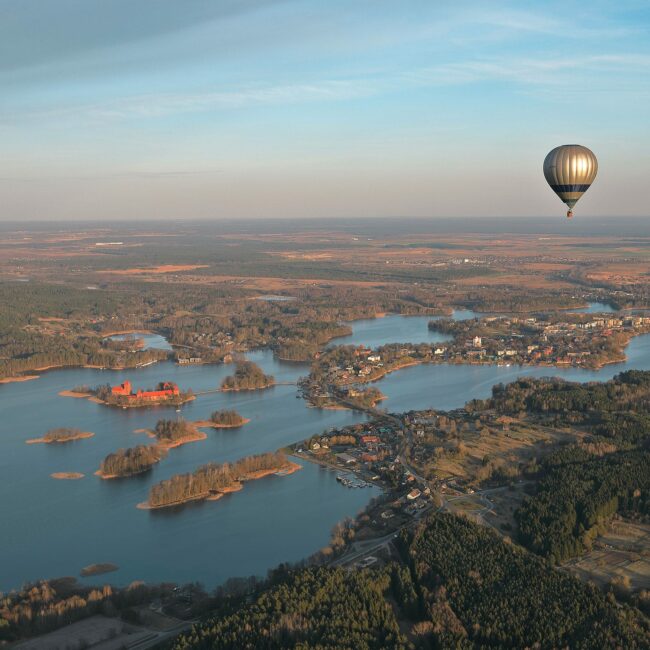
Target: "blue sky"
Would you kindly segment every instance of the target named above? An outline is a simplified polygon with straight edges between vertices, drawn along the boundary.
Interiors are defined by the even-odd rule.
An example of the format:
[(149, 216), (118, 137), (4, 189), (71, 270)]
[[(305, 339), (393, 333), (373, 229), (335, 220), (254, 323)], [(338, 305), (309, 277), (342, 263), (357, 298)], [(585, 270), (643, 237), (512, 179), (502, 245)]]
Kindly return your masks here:
[(646, 215), (650, 213), (650, 6), (647, 1), (479, 2), (340, 0), (0, 0), (0, 219), (291, 217), (561, 215), (564, 207), (546, 186), (540, 168), (546, 152), (558, 144), (576, 142), (590, 147), (600, 159), (599, 177), (577, 207), (577, 215)]

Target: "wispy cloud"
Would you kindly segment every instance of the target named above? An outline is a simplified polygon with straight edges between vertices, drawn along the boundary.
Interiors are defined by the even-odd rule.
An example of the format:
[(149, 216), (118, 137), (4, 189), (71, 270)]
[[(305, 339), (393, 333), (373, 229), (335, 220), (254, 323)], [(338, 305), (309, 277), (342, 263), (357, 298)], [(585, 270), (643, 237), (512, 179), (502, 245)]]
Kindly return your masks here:
[(229, 90), (182, 93), (147, 94), (87, 104), (77, 104), (30, 112), (6, 111), (0, 114), (0, 123), (11, 124), (17, 121), (44, 120), (66, 124), (69, 120), (83, 120), (91, 122), (107, 122), (162, 118), (185, 114), (224, 111), (260, 106), (280, 106), (306, 103), (339, 102), (397, 92), (417, 87), (463, 85), (489, 81), (508, 82), (526, 87), (535, 86), (553, 88), (570, 85), (576, 88), (583, 77), (586, 85), (593, 84), (593, 75), (607, 73), (624, 88), (630, 75), (636, 75), (635, 90), (642, 90), (647, 85), (650, 68), (650, 56), (640, 55), (601, 54), (592, 56), (557, 58), (523, 58), (501, 57), (440, 64), (411, 70), (383, 74), (375, 70), (366, 76), (360, 75), (354, 78), (316, 80), (306, 83), (240, 87)]

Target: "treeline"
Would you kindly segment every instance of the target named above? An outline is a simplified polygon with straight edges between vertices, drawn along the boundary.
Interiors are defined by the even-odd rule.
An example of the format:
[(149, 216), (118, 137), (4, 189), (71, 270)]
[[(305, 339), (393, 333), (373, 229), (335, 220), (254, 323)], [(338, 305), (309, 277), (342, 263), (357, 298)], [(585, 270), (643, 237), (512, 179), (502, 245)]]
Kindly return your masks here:
[(261, 594), (252, 604), (243, 606), (231, 614), (198, 625), (174, 641), (173, 650), (244, 649), (287, 650), (294, 648), (376, 650), (405, 650), (409, 647), (406, 638), (401, 634), (393, 609), (384, 596), (390, 585), (390, 578), (387, 572), (376, 573), (367, 571), (348, 572), (343, 569), (320, 569), (305, 569), (288, 575), (282, 584)]
[(470, 290), (467, 294), (459, 303), (465, 307), (480, 312), (547, 312), (553, 310), (559, 310), (583, 307), (585, 300), (575, 296), (575, 289), (568, 292), (555, 291), (551, 294), (547, 291), (533, 290), (529, 287), (513, 286), (504, 290), (503, 287), (478, 290)]
[(585, 384), (569, 382), (559, 379), (520, 379), (507, 385), (497, 384), (492, 388), (492, 397), (487, 400), (474, 400), (467, 405), (471, 411), (493, 409), (502, 414), (532, 414), (544, 416), (555, 424), (588, 425), (593, 436), (604, 438), (621, 447), (633, 447), (643, 444), (650, 434), (650, 371), (631, 370), (620, 374), (606, 382)]
[(246, 421), (236, 410), (217, 410), (212, 413), (210, 417), (211, 422), (219, 425), (228, 426), (240, 426)]
[(75, 440), (83, 436), (83, 432), (81, 430), (76, 428), (61, 427), (49, 430), (42, 436), (42, 441), (46, 443), (61, 443)]
[(572, 445), (548, 457), (542, 464), (543, 479), (539, 482), (535, 496), (526, 498), (516, 514), (521, 542), (535, 552), (547, 557), (554, 563), (561, 562), (590, 549), (596, 536), (606, 531), (613, 515), (618, 512), (650, 515), (650, 452), (640, 450), (612, 453), (596, 456), (577, 445)]
[(150, 469), (164, 457), (167, 453), (165, 449), (157, 445), (139, 445), (133, 448), (119, 449), (117, 452), (107, 455), (100, 465), (99, 473), (104, 477), (124, 477), (142, 473)]
[(637, 609), (618, 605), (596, 589), (550, 567), (545, 561), (501, 539), (490, 530), (449, 514), (434, 514), (410, 531), (405, 529), (397, 541), (404, 564), (391, 563), (378, 570), (345, 570), (338, 568), (317, 568), (277, 571), (271, 575), (271, 586), (247, 600), (231, 601), (231, 608), (194, 628), (174, 641), (173, 650), (304, 649), (407, 650), (503, 648), (579, 648), (586, 650), (609, 648), (646, 649), (650, 626)]
[(560, 648), (565, 647), (591, 649), (616, 648), (637, 649), (646, 648), (650, 632), (649, 622), (634, 609), (615, 605), (595, 587), (581, 583), (573, 577), (553, 569), (544, 561), (503, 540), (492, 531), (460, 517), (445, 513), (432, 516), (412, 534), (404, 531), (401, 538), (403, 551), (411, 570), (413, 590), (406, 579), (400, 603), (420, 615), (429, 625), (422, 628), (430, 644), (419, 647), (465, 648), (501, 647), (532, 648)]
[(500, 414), (522, 416), (533, 415), (551, 426), (584, 428), (588, 433), (579, 444), (565, 445), (534, 466), (534, 472), (539, 478), (534, 495), (527, 497), (515, 514), (519, 527), (519, 539), (526, 547), (557, 564), (591, 549), (595, 538), (607, 530), (615, 513), (648, 516), (650, 510), (650, 371), (627, 371), (606, 382), (582, 384), (555, 379), (520, 379), (505, 386), (501, 384), (493, 387), (492, 397), (487, 400), (476, 400), (468, 404), (468, 410), (480, 412), (490, 408)]
[(266, 375), (258, 365), (250, 361), (243, 360), (237, 362), (236, 369), (234, 374), (226, 377), (223, 381), (221, 387), (225, 390), (250, 390), (267, 387), (274, 383), (274, 377), (271, 375)]
[(151, 487), (149, 494), (148, 505), (155, 508), (179, 504), (188, 501), (208, 498), (230, 488), (236, 487), (240, 482), (248, 479), (257, 472), (273, 470), (279, 470), (287, 464), (286, 456), (282, 453), (278, 452), (250, 456), (231, 463), (218, 464), (212, 463), (204, 465), (191, 473), (176, 475)]
[(135, 614), (130, 608), (143, 604), (170, 592), (173, 587), (146, 586), (141, 582), (134, 583), (125, 589), (116, 589), (107, 584), (98, 588), (81, 585), (73, 578), (63, 578), (26, 585), (21, 589), (4, 595), (0, 593), (0, 646), (2, 641), (12, 641), (35, 635), (42, 634), (94, 615), (116, 616), (129, 610)]

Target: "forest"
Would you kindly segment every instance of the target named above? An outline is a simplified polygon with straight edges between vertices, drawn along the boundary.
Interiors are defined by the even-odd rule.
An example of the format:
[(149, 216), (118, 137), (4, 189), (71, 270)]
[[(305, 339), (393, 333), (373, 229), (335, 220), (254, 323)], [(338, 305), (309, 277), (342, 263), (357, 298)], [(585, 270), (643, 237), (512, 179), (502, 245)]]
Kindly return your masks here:
[(166, 449), (158, 445), (137, 445), (136, 447), (124, 449), (120, 449), (114, 453), (108, 454), (100, 464), (99, 473), (103, 478), (124, 477), (131, 476), (142, 473), (149, 470), (165, 456), (167, 452)]
[(217, 425), (228, 427), (235, 427), (240, 426), (246, 422), (245, 418), (235, 410), (217, 410), (212, 413), (210, 417), (211, 422)]
[(73, 578), (60, 578), (26, 585), (22, 588), (5, 594), (0, 593), (0, 644), (44, 633), (97, 614), (108, 616), (124, 615), (135, 612), (131, 608), (150, 601), (172, 591), (172, 586), (149, 586), (139, 582), (135, 582), (125, 588), (117, 589), (107, 584), (99, 587), (81, 585)]
[(553, 379), (520, 379), (507, 385), (494, 386), (491, 399), (474, 401), (467, 406), (472, 411), (492, 409), (498, 413), (519, 416), (532, 415), (551, 426), (576, 427), (587, 434), (577, 443), (564, 445), (543, 459), (535, 468), (538, 480), (534, 494), (525, 498), (516, 515), (521, 543), (557, 564), (590, 550), (596, 537), (607, 530), (614, 514), (647, 520), (650, 512), (650, 371), (633, 371), (623, 372), (607, 382), (582, 384)]
[(275, 381), (273, 376), (264, 374), (263, 370), (256, 364), (250, 361), (245, 360), (241, 360), (236, 362), (236, 369), (233, 375), (226, 376), (221, 385), (222, 390), (228, 391), (233, 390), (252, 390), (264, 388), (271, 386)]
[(195, 437), (197, 433), (195, 425), (181, 418), (175, 420), (167, 419), (158, 420), (154, 428), (153, 432), (158, 442), (164, 445), (172, 446), (176, 443)]
[(596, 537), (607, 530), (612, 517), (616, 512), (633, 517), (650, 515), (650, 451), (640, 450), (608, 453), (602, 456), (596, 456), (577, 445), (573, 445), (543, 460), (541, 470), (543, 477), (539, 482), (534, 496), (526, 498), (516, 514), (519, 527), (519, 538), (522, 543), (535, 552), (549, 558), (552, 563), (558, 563), (590, 550)]
[(338, 568), (307, 568), (275, 573), (273, 582), (247, 605), (244, 601), (231, 611), (200, 624), (176, 640), (173, 650), (242, 649), (344, 649), (377, 650), (386, 648), (428, 650), (443, 648), (470, 650), (482, 648), (580, 648), (585, 650), (611, 648), (646, 649), (650, 628), (637, 609), (617, 605), (597, 589), (551, 568), (546, 562), (504, 540), (486, 528), (450, 514), (434, 514), (411, 531), (403, 531), (398, 543), (403, 564), (391, 563), (377, 570), (358, 569), (351, 572)]
[(42, 437), (41, 441), (45, 443), (64, 443), (69, 442), (86, 437), (88, 437), (92, 434), (85, 433), (76, 428), (61, 427), (48, 430)]
[(148, 502), (149, 507), (156, 508), (174, 505), (193, 500), (205, 499), (239, 486), (240, 482), (254, 478), (256, 473), (264, 473), (279, 470), (287, 464), (286, 456), (279, 452), (274, 453), (266, 453), (247, 457), (232, 463), (217, 464), (213, 463), (203, 465), (191, 473), (176, 475), (151, 487)]

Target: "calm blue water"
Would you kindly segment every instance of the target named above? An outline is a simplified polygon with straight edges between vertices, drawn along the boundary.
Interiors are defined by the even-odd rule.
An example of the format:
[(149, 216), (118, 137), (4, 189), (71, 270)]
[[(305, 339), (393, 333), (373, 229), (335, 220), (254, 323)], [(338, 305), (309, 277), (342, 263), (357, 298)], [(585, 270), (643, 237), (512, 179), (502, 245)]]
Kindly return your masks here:
[[(354, 328), (351, 335), (337, 338), (332, 341), (332, 345), (363, 345), (374, 348), (390, 343), (435, 343), (450, 340), (448, 336), (428, 329), (428, 323), (439, 318), (438, 317), (389, 315), (379, 318), (358, 320), (347, 324)], [(481, 315), (469, 310), (455, 310), (452, 317), (457, 320), (466, 320)]]
[(492, 386), (497, 383), (508, 383), (520, 377), (560, 377), (569, 381), (605, 381), (622, 371), (630, 369), (650, 370), (650, 335), (643, 335), (632, 339), (626, 351), (628, 359), (625, 363), (609, 365), (598, 371), (571, 368), (523, 366), (456, 365), (448, 364), (412, 366), (388, 375), (375, 384), (388, 398), (381, 403), (381, 407), (393, 412), (430, 408), (443, 409), (460, 408), (471, 398), (485, 398), (490, 395)]
[(144, 349), (151, 349), (153, 348), (166, 350), (170, 350), (173, 348), (166, 339), (160, 335), (147, 333), (135, 332), (136, 333), (115, 335), (109, 338), (116, 340), (124, 340), (128, 338), (138, 338), (144, 340)]
[[(150, 441), (145, 435), (133, 433), (135, 429), (152, 427), (160, 417), (176, 417), (174, 408), (117, 410), (85, 400), (61, 397), (58, 393), (79, 384), (115, 383), (127, 378), (137, 386), (151, 386), (166, 378), (197, 391), (214, 389), (233, 368), (228, 366), (181, 367), (167, 362), (145, 368), (120, 372), (70, 368), (44, 373), (38, 380), (1, 386), (0, 501), (3, 505), (0, 541), (0, 591), (16, 587), (28, 580), (65, 575), (77, 575), (83, 566), (98, 562), (114, 562), (121, 569), (105, 578), (118, 585), (134, 580), (183, 582), (199, 580), (212, 587), (231, 576), (259, 574), (283, 561), (295, 561), (327, 545), (332, 526), (346, 516), (353, 516), (378, 492), (375, 488), (350, 490), (335, 482), (335, 474), (305, 462), (302, 470), (288, 477), (271, 477), (245, 485), (244, 490), (219, 500), (170, 511), (141, 511), (134, 506), (146, 499), (149, 485), (176, 473), (187, 472), (208, 461), (222, 462), (278, 448), (329, 428), (364, 420), (364, 415), (347, 411), (329, 411), (307, 408), (304, 401), (296, 398), (295, 386), (278, 386), (264, 391), (210, 394), (184, 406), (181, 413), (188, 419), (205, 419), (217, 408), (234, 408), (252, 421), (238, 430), (206, 430), (208, 439), (170, 450), (169, 455), (152, 472), (141, 477), (107, 482), (93, 476), (104, 456), (119, 448)], [(96, 437), (63, 445), (26, 445), (24, 441), (57, 426), (71, 426), (94, 432)], [(308, 370), (306, 366), (277, 363), (267, 351), (249, 356), (280, 381), (294, 381)], [(83, 472), (87, 477), (77, 481), (53, 480), (49, 474), (63, 471)], [(89, 582), (101, 582), (104, 578), (94, 577)]]
[(569, 310), (573, 313), (613, 313), (618, 311), (609, 304), (608, 303), (592, 302), (594, 303), (589, 303), (587, 307), (579, 309), (575, 309)]
[[(46, 372), (37, 380), (0, 386), (0, 461), (2, 520), (0, 534), (0, 592), (34, 579), (77, 574), (84, 565), (108, 561), (119, 565), (120, 571), (88, 581), (124, 584), (133, 580), (186, 582), (198, 580), (211, 587), (232, 576), (259, 574), (283, 561), (297, 561), (327, 544), (332, 526), (343, 517), (355, 515), (377, 491), (373, 489), (350, 490), (335, 482), (335, 474), (305, 462), (302, 470), (288, 477), (271, 477), (245, 485), (244, 490), (219, 500), (168, 511), (141, 511), (134, 506), (146, 499), (149, 485), (177, 473), (190, 471), (209, 461), (222, 462), (278, 448), (329, 428), (363, 421), (364, 415), (347, 411), (329, 411), (307, 408), (291, 384), (262, 391), (203, 395), (182, 408), (182, 415), (189, 420), (205, 419), (217, 408), (233, 408), (252, 421), (236, 430), (206, 430), (208, 439), (170, 450), (169, 455), (146, 476), (116, 481), (103, 481), (92, 475), (108, 452), (150, 440), (133, 430), (152, 427), (160, 417), (176, 417), (175, 409), (121, 410), (57, 395), (60, 391), (82, 384), (116, 383), (128, 378), (137, 386), (149, 387), (165, 379), (198, 392), (217, 388), (232, 366), (180, 366), (167, 362), (143, 368), (124, 371), (69, 369)], [(629, 362), (595, 372), (570, 369), (484, 366), (430, 365), (407, 368), (387, 376), (376, 385), (389, 397), (382, 405), (393, 412), (421, 408), (457, 408), (473, 397), (488, 397), (493, 383), (510, 381), (519, 376), (558, 376), (577, 381), (605, 380), (627, 368), (650, 369), (650, 335), (634, 338), (627, 350)], [(390, 317), (354, 323), (353, 342), (374, 346), (389, 342), (436, 341), (426, 327), (430, 318)], [(26, 445), (24, 441), (57, 426), (71, 426), (96, 433), (94, 438), (63, 445)], [(248, 356), (280, 381), (294, 381), (309, 371), (306, 365), (277, 362), (269, 352), (254, 352)], [(76, 482), (50, 479), (51, 472), (83, 472), (87, 477)]]

